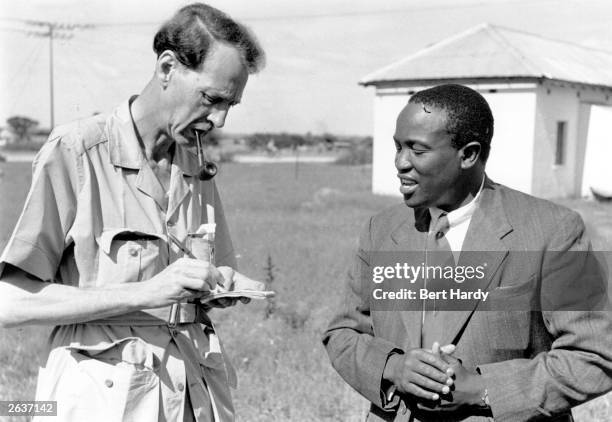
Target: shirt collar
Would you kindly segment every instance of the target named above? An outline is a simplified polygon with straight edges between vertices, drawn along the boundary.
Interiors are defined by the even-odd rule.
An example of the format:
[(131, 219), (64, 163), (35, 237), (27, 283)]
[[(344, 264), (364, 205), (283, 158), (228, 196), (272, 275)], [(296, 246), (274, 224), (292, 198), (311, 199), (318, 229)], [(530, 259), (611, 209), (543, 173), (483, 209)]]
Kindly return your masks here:
[[(130, 112), (130, 103), (137, 97), (133, 95), (130, 99), (125, 101), (114, 110), (109, 119), (106, 127), (109, 146), (109, 152), (111, 163), (116, 166), (130, 169), (139, 170), (143, 165), (145, 161), (145, 157), (143, 153), (135, 131)], [(176, 144), (173, 165), (175, 165), (182, 171), (184, 175), (193, 176), (198, 173), (199, 168), (197, 156), (187, 148), (180, 145)]]
[(444, 211), (436, 207), (429, 208), (432, 222), (437, 220), (442, 213), (446, 213), (449, 223), (450, 228), (454, 227), (471, 218), (476, 209), (484, 186), (485, 179), (484, 175), (478, 191), (474, 198), (468, 203), (459, 208), (447, 213)]
[(116, 166), (136, 170), (140, 169), (145, 160), (145, 158), (135, 132), (130, 113), (129, 104), (136, 97), (134, 96), (125, 101), (116, 108), (110, 116), (106, 127), (109, 145), (109, 152), (111, 163)]
[(177, 166), (186, 176), (196, 176), (198, 173), (200, 167), (198, 162), (197, 155), (188, 148), (175, 144), (175, 151), (173, 161), (173, 166)]

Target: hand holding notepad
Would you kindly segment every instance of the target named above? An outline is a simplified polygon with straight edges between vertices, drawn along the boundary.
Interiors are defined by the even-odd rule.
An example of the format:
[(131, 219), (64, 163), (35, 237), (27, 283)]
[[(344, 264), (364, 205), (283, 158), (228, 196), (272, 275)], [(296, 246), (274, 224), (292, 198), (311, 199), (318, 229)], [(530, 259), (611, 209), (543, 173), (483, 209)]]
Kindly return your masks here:
[(218, 286), (208, 294), (200, 298), (200, 302), (204, 304), (214, 300), (225, 298), (236, 298), (263, 299), (275, 296), (275, 291), (265, 290), (265, 284), (261, 282), (251, 279), (229, 267), (217, 267), (226, 280), (223, 286)]

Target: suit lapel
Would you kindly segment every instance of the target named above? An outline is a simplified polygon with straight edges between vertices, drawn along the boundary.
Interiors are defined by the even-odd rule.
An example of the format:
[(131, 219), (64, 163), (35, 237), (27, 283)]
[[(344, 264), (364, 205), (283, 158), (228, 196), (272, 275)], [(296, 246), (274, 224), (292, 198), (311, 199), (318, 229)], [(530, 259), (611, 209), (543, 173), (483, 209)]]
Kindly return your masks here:
[[(500, 265), (508, 254), (509, 250), (501, 239), (513, 230), (506, 217), (500, 192), (495, 184), (487, 178), (480, 199), (479, 204), (472, 217), (463, 245), (458, 265), (465, 267), (469, 266), (473, 267), (484, 266), (484, 276), (481, 280), (476, 279), (465, 282), (474, 283), (469, 286), (470, 292), (480, 289), (486, 291)], [(454, 343), (481, 300), (473, 299), (466, 303), (463, 311), (444, 311), (439, 313), (440, 319), (437, 328), (441, 344), (447, 344)]]
[[(427, 209), (414, 209), (414, 219), (409, 219), (395, 229), (391, 234), (391, 238), (394, 242), (395, 252), (399, 252), (409, 257), (414, 258), (421, 255), (424, 260), (424, 255), (430, 218), (429, 213)], [(397, 309), (392, 310), (399, 313), (402, 321), (405, 326), (407, 334), (403, 347), (407, 349), (410, 348), (420, 347), (421, 337), (421, 311), (406, 311), (401, 309), (402, 307), (401, 301), (396, 301)], [(419, 265), (421, 261), (413, 263), (413, 265)]]
[[(463, 245), (458, 265), (476, 267), (484, 264), (484, 277), (480, 280), (471, 281), (474, 285), (470, 286), (471, 292), (478, 289), (487, 290), (495, 273), (510, 251), (502, 240), (512, 229), (504, 210), (500, 191), (494, 183), (486, 178), (477, 209), (472, 217)], [(424, 254), (430, 218), (429, 213), (426, 209), (414, 209), (414, 218), (407, 219), (391, 232), (393, 251), (415, 257), (419, 252)], [(442, 311), (438, 313), (434, 336), (443, 344), (454, 343), (481, 300), (471, 300), (464, 306), (462, 311)], [(407, 333), (404, 348), (432, 346), (430, 345), (421, 345), (421, 312), (401, 310), (401, 301), (397, 301), (397, 309), (393, 309), (400, 314)]]

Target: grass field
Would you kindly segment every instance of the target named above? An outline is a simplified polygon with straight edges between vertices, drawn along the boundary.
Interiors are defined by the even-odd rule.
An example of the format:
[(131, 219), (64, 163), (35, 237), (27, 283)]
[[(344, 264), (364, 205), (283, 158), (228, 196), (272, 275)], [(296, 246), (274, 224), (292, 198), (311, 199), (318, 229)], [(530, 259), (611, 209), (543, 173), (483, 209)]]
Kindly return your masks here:
[[(297, 175), (293, 165), (278, 164), (273, 165), (224, 164), (217, 177), (239, 259), (240, 270), (253, 277), (264, 280), (273, 277), (272, 288), (278, 292), (277, 308), (270, 318), (265, 319), (266, 304), (260, 302), (216, 312), (217, 326), (239, 374), (239, 385), (233, 396), (240, 421), (340, 421), (363, 420), (368, 404), (342, 382), (330, 366), (320, 338), (339, 298), (345, 271), (360, 230), (369, 215), (399, 201), (395, 198), (374, 196), (370, 192), (370, 168), (327, 165), (300, 165)], [(41, 361), (48, 328), (29, 327), (22, 329), (0, 330), (0, 399), (32, 399), (37, 366)], [(29, 164), (1, 163), (4, 175), (0, 180), (0, 247), (4, 247), (24, 200), (29, 182)], [(592, 236), (596, 249), (612, 250), (612, 207), (590, 202), (567, 200), (562, 202), (582, 213), (590, 228), (597, 227)], [(602, 422), (612, 420), (612, 396), (608, 395), (579, 407), (574, 412), (578, 422)]]

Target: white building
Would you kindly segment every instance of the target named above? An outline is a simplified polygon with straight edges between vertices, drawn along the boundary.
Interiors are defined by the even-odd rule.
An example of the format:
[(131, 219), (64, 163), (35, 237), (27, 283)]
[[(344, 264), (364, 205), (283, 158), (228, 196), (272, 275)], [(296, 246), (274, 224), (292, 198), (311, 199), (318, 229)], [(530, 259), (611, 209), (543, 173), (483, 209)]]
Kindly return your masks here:
[(365, 77), (359, 84), (376, 88), (374, 104), (373, 193), (399, 194), (394, 161), (395, 150), (392, 139), (395, 128), (395, 119), (412, 94), (421, 89), (444, 83), (459, 83), (477, 89), (491, 105), (495, 121), (495, 131), (486, 171), (493, 180), (540, 197), (570, 197), (590, 194), (590, 187), (612, 192), (612, 53), (487, 24), (483, 24), (437, 43)]

